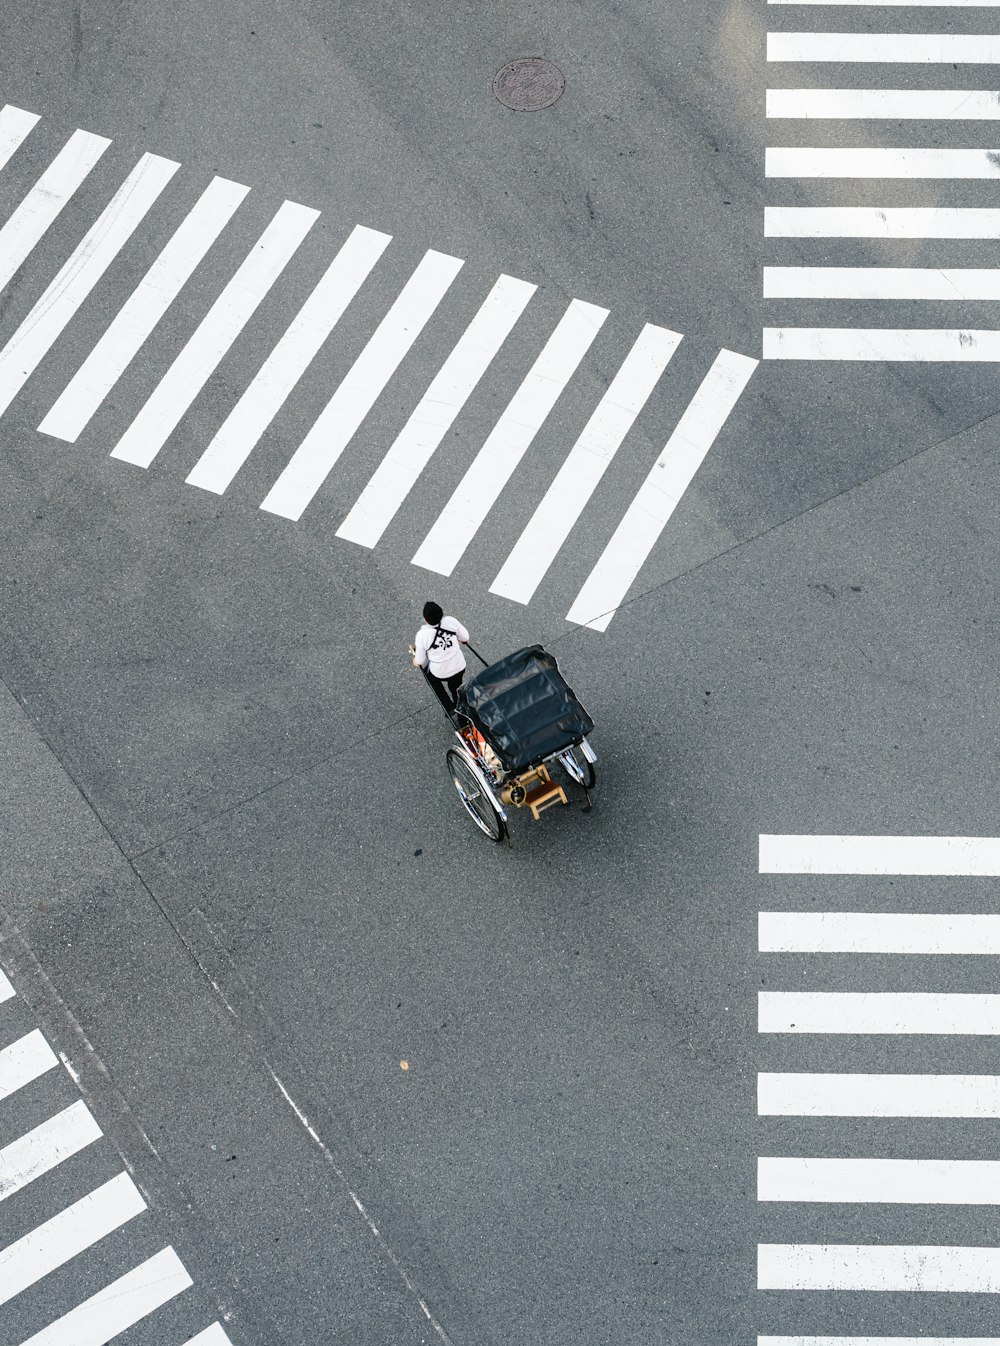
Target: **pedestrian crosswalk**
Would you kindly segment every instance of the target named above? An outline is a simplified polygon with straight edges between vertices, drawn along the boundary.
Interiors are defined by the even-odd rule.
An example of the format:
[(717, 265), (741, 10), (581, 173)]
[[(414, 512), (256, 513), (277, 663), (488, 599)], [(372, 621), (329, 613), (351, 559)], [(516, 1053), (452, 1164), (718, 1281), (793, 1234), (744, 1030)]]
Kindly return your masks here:
[[(759, 1242), (757, 1253), (757, 1290), (779, 1293), (766, 1302), (785, 1304), (804, 1335), (758, 1335), (758, 1346), (979, 1346), (997, 1346), (998, 1339), (981, 1336), (871, 1335), (863, 1331), (877, 1314), (863, 1301), (846, 1311), (859, 1336), (807, 1335), (822, 1311), (804, 1292), (950, 1297), (1000, 1294), (1000, 1246), (964, 1243), (961, 1220), (977, 1207), (1000, 1207), (1000, 1161), (970, 1153), (970, 1124), (1000, 1118), (1000, 1075), (949, 1072), (960, 1060), (960, 1041), (1000, 1035), (1000, 995), (975, 991), (833, 989), (851, 958), (850, 980), (863, 983), (873, 963), (884, 978), (887, 956), (901, 961), (902, 980), (915, 981), (914, 958), (962, 957), (971, 966), (1000, 952), (1000, 918), (991, 912), (872, 911), (870, 896), (857, 885), (838, 892), (837, 910), (817, 910), (818, 898), (805, 885), (823, 875), (969, 877), (1000, 876), (1000, 844), (994, 837), (760, 836), (760, 874), (794, 877), (770, 880), (772, 892), (790, 906), (758, 913), (758, 940), (763, 983), (783, 982), (819, 968), (820, 989), (759, 989), (758, 1026), (762, 1044), (779, 1043), (781, 1070), (760, 1070), (757, 1081), (757, 1109), (770, 1152), (794, 1135), (798, 1142), (757, 1158), (757, 1194), (765, 1231), (773, 1210), (811, 1210), (823, 1242)], [(940, 1241), (898, 1242), (879, 1236), (885, 1213), (919, 1207), (924, 1214), (911, 1227), (921, 1233), (928, 1209), (935, 1212), (933, 1228)], [(920, 1035), (927, 1073), (876, 1070), (903, 1035)], [(870, 1222), (871, 1242), (833, 1242), (838, 1220), (829, 1207), (863, 1207), (859, 1220), (844, 1223), (852, 1232)], [(830, 1035), (851, 1036), (837, 1060), (849, 1070), (815, 1069), (830, 1064)], [(921, 1324), (921, 1309), (900, 1303), (886, 1314)], [(799, 1131), (784, 1129), (778, 1119), (813, 1119)], [(925, 1119), (942, 1119), (942, 1126), (929, 1133)], [(993, 1307), (983, 1316), (972, 1321), (995, 1323)], [(800, 1047), (791, 1035), (809, 1035)]]
[[(953, 266), (954, 241), (1000, 239), (1000, 211), (969, 184), (1000, 179), (997, 129), (982, 124), (1000, 122), (1000, 90), (966, 85), (983, 82), (982, 68), (1000, 66), (1000, 7), (988, 0), (935, 0), (934, 10), (964, 9), (978, 32), (903, 32), (904, 10), (928, 8), (931, 0), (885, 0), (857, 13), (858, 0), (831, 0), (822, 22), (814, 20), (816, 0), (767, 0), (783, 22), (767, 35), (768, 84), (766, 107), (769, 131), (764, 168), (769, 190), (764, 223), (765, 240), (798, 240), (796, 265), (763, 267), (763, 295), (770, 312), (810, 319), (823, 307), (831, 315), (849, 314), (848, 325), (811, 326), (796, 320), (763, 328), (763, 358), (784, 360), (997, 362), (1000, 358), (1000, 328), (991, 309), (967, 328), (942, 319), (931, 304), (984, 304), (1000, 298), (1000, 271), (994, 266)], [(839, 240), (847, 265), (812, 265), (829, 254), (830, 240)], [(768, 242), (769, 261), (791, 245)], [(842, 205), (844, 195), (857, 197), (858, 205)], [(899, 265), (877, 264), (894, 253)], [(915, 259), (913, 239), (925, 243)], [(976, 259), (993, 263), (992, 250)], [(791, 198), (811, 204), (785, 204)]]
[[(233, 1346), (221, 1322), (192, 1330), (188, 1314), (178, 1311), (192, 1279), (172, 1246), (160, 1247), (147, 1219), (147, 1202), (130, 1173), (118, 1169), (119, 1157), (111, 1153), (96, 1119), (39, 1028), (23, 1031), (24, 1007), (19, 1008), (11, 981), (0, 971), (0, 1189), (0, 1339), (12, 1346), (106, 1346), (153, 1316), (159, 1341), (175, 1346)], [(76, 1159), (89, 1156), (96, 1173), (118, 1170), (98, 1183)], [(50, 1293), (53, 1279), (61, 1272), (57, 1302)], [(91, 1286), (103, 1277), (101, 1288), (92, 1293), (74, 1288)], [(68, 1300), (73, 1306), (60, 1314), (55, 1306)], [(59, 1183), (46, 1183), (45, 1176), (59, 1174)], [(34, 1122), (21, 1131), (25, 1116)]]
[[(322, 504), (341, 511), (334, 535), (344, 543), (374, 549), (389, 529), (412, 532), (412, 565), (445, 577), (453, 574), (486, 524), (514, 497), (537, 489), (538, 472), (523, 470), (553, 456), (540, 447), (557, 408), (594, 376), (609, 309), (572, 298), (534, 351), (539, 326), (522, 322), (539, 286), (504, 274), (484, 293), (469, 279), (464, 259), (429, 248), (324, 397), (322, 408), (259, 502), (263, 512), (296, 524)], [(182, 165), (154, 153), (143, 154), (0, 349), (0, 415), (6, 413), (98, 286), (115, 286), (121, 263), (164, 215), (174, 230), (128, 295), (113, 295), (116, 311), (38, 423), (40, 433), (74, 445), (101, 410), (124, 408), (129, 422), (116, 428), (110, 458), (146, 469), (156, 461), (237, 341), (262, 347), (272, 293), (279, 279), (295, 270), (320, 211), (293, 201), (283, 202), (233, 273), (220, 278), (215, 299), (190, 332), (177, 333), (175, 319), (191, 281), (210, 291), (214, 278), (205, 274), (213, 244), (228, 237), (251, 188), (216, 175), (182, 218), (174, 219), (170, 186)], [(668, 382), (681, 334), (647, 323), (614, 358), (620, 365), (565, 459), (552, 465), (548, 485), (524, 529), (507, 539), (508, 557), (489, 586), (490, 592), (523, 605), (534, 599), (558, 557), (572, 555), (572, 533), (589, 507), (588, 537), (606, 525), (594, 522), (602, 482), (634, 426), (663, 447), (621, 521), (611, 518), (607, 544), (589, 574), (582, 574), (567, 620), (603, 632), (632, 589), (695, 473), (723, 429), (757, 366), (752, 358), (726, 350), (690, 386), (670, 387), (670, 404), (681, 407), (675, 427), (657, 425), (647, 406), (661, 381)], [(366, 297), (393, 241), (388, 234), (358, 224), (352, 229), (275, 344), (256, 350), (256, 372), (189, 463), (186, 484), (221, 495), (230, 488), (278, 417), (316, 370), (317, 357), (348, 310), (382, 303)], [(26, 281), (26, 265), (112, 144), (103, 136), (77, 129), (0, 227), (0, 286)], [(465, 322), (355, 500), (343, 500), (326, 485), (421, 339), (425, 360), (444, 300), (462, 307)], [(502, 408), (468, 463), (457, 469), (435, 517), (419, 517), (416, 484), (511, 345), (534, 360), (525, 374), (503, 392)], [(120, 388), (147, 363), (159, 370), (157, 343), (169, 325), (176, 353), (139, 406), (130, 410)], [(0, 110), (0, 170), (39, 125), (38, 115), (9, 105)]]

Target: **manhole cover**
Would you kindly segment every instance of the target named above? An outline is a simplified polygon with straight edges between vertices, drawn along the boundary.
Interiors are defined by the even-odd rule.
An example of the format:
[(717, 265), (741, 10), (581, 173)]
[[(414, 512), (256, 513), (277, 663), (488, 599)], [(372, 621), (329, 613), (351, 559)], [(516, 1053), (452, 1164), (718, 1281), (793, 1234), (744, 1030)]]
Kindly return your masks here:
[(530, 111), (543, 109), (552, 105), (560, 98), (565, 86), (565, 79), (557, 66), (544, 58), (519, 58), (507, 64), (498, 71), (493, 82), (494, 93), (499, 101), (509, 108), (519, 111)]

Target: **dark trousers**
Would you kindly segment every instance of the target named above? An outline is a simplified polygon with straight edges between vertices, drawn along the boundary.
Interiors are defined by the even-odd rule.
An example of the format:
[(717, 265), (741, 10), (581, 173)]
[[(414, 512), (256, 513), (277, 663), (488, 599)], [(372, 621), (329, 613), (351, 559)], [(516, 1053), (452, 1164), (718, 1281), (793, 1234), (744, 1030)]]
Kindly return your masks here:
[(457, 691), (464, 678), (464, 670), (462, 670), (446, 679), (440, 679), (429, 672), (428, 679), (442, 705), (450, 714), (455, 708)]

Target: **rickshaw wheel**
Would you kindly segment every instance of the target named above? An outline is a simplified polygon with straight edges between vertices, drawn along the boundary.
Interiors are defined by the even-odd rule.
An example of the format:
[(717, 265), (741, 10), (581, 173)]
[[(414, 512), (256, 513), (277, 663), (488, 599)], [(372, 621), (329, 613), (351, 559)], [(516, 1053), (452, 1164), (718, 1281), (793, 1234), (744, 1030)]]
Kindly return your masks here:
[(489, 796), (486, 779), (483, 771), (458, 748), (449, 748), (447, 754), (447, 762), (452, 781), (467, 812), (480, 830), (493, 841), (501, 842), (507, 835), (506, 823), (497, 811)]
[(574, 746), (559, 754), (559, 759), (564, 769), (573, 782), (588, 792), (593, 789), (596, 782), (596, 773), (594, 765), (584, 755), (581, 749)]

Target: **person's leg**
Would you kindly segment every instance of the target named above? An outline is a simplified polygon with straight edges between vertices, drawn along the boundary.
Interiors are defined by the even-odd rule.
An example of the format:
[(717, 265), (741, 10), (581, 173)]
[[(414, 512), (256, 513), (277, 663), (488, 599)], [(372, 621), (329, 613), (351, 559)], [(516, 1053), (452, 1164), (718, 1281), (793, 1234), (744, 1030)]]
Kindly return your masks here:
[(450, 680), (442, 680), (429, 673), (428, 680), (442, 705), (449, 714), (454, 710), (454, 701), (450, 686)]
[(447, 684), (453, 699), (454, 704), (457, 704), (457, 692), (464, 678), (464, 669), (456, 674), (447, 679)]

